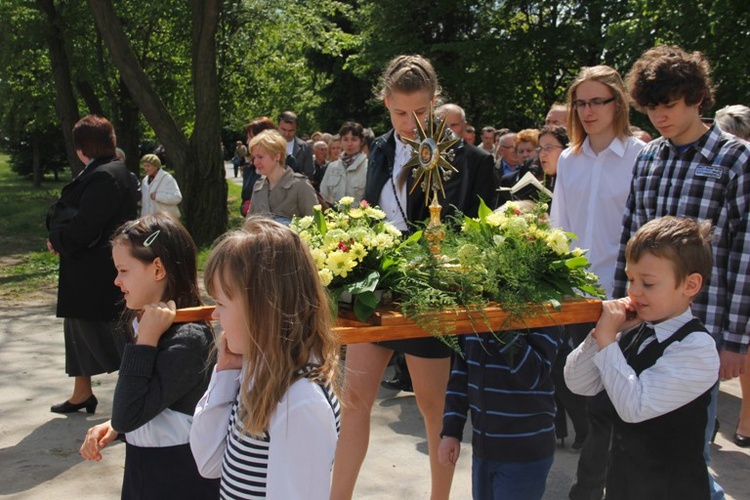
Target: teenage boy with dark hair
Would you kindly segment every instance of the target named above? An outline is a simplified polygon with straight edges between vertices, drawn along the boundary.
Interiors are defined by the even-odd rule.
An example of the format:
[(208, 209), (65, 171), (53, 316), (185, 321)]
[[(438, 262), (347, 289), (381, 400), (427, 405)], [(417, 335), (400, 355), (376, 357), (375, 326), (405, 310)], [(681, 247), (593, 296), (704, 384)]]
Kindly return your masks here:
[(614, 431), (606, 483), (606, 499), (611, 500), (703, 500), (709, 498), (709, 476), (703, 452), (707, 413), (711, 390), (717, 380), (719, 361), (715, 342), (698, 319), (693, 317), (690, 304), (708, 281), (712, 270), (710, 222), (697, 223), (691, 219), (668, 216), (648, 222), (637, 231), (626, 247), (628, 294), (626, 298), (604, 302), (602, 315), (585, 341), (568, 356), (565, 368), (565, 381), (572, 391), (584, 395), (594, 395), (605, 389)]
[[(623, 220), (623, 229), (615, 279), (615, 297), (624, 296), (627, 284), (625, 250), (627, 242), (642, 225), (654, 218), (671, 215), (711, 221), (715, 227), (715, 236), (712, 242), (714, 259), (711, 279), (693, 301), (693, 311), (718, 343), (721, 363), (719, 375), (721, 379), (731, 379), (743, 372), (750, 335), (750, 260), (746, 257), (750, 251), (750, 149), (747, 144), (721, 131), (717, 125), (708, 126), (701, 119), (701, 113), (713, 105), (713, 91), (709, 63), (700, 52), (688, 53), (678, 47), (660, 46), (649, 50), (634, 64), (626, 79), (630, 95), (638, 108), (647, 113), (652, 123), (662, 136), (647, 145), (637, 158), (630, 192)], [(707, 423), (707, 442), (713, 433), (718, 385), (713, 388)], [(722, 489), (713, 483), (713, 498), (723, 498)]]

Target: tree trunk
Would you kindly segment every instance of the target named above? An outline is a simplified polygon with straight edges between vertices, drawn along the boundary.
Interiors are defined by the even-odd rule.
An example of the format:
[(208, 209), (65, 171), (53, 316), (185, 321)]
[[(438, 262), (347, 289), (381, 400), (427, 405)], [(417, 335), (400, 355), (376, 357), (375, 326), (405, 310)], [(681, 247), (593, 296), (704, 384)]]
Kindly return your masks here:
[(77, 156), (73, 142), (72, 134), (73, 128), (79, 117), (76, 99), (73, 92), (70, 68), (61, 26), (62, 21), (54, 5), (54, 0), (37, 0), (37, 4), (47, 21), (45, 29), (49, 48), (51, 68), (56, 89), (55, 107), (65, 141), (66, 155), (73, 178), (84, 168)]
[(221, 124), (216, 56), (216, 36), (221, 0), (191, 0), (192, 18), (192, 67), (196, 116), (196, 125), (190, 141), (190, 157), (195, 162), (192, 169), (185, 169), (182, 176), (184, 188), (183, 212), (187, 221), (187, 226), (194, 238), (204, 244), (210, 243), (226, 230), (228, 218), (226, 173), (224, 168), (221, 135)]
[(140, 179), (140, 152), (139, 148), (140, 132), (138, 125), (139, 111), (130, 94), (127, 87), (124, 82), (120, 79), (119, 92), (117, 102), (119, 122), (116, 126), (118, 147), (122, 148), (126, 155), (126, 164), (129, 170), (133, 171)]
[(152, 86), (133, 50), (114, 9), (113, 0), (88, 0), (88, 4), (103, 39), (134, 101), (166, 149), (183, 193), (182, 211), (186, 225), (198, 245), (208, 244), (225, 231), (227, 222), (227, 189), (220, 146), (220, 123), (215, 39), (221, 0), (192, 0), (193, 66), (194, 93), (196, 112), (194, 135), (188, 140)]

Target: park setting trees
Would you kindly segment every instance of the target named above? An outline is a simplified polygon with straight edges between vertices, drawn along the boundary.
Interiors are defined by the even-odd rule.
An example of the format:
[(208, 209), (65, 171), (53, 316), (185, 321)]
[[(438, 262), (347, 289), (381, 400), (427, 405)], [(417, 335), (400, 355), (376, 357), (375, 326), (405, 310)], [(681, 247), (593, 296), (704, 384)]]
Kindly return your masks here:
[[(81, 168), (69, 151), (59, 149), (79, 115), (102, 112), (112, 120), (131, 169), (138, 169), (139, 145), (165, 145), (172, 169), (185, 191), (184, 218), (195, 239), (206, 244), (227, 227), (226, 189), (219, 143), (242, 139), (242, 125), (258, 115), (274, 116), (288, 108), (299, 113), (301, 131), (336, 130), (343, 120), (354, 119), (383, 133), (387, 118), (372, 96), (372, 88), (383, 63), (396, 53), (421, 53), (434, 61), (447, 99), (461, 104), (474, 126), (494, 124), (517, 129), (538, 125), (550, 103), (562, 100), (571, 78), (583, 65), (608, 64), (624, 73), (645, 49), (662, 42), (705, 52), (715, 67), (718, 106), (750, 102), (750, 87), (745, 80), (750, 64), (743, 56), (750, 48), (750, 5), (740, 0), (687, 1), (651, 0), (531, 1), (509, 0), (415, 0), (406, 4), (392, 0), (336, 0), (275, 2), (271, 0), (164, 1), (147, 5), (131, 0), (106, 1), (6, 0), (0, 8), (0, 136), (19, 172), (42, 184), (44, 167), (65, 166), (75, 173)], [(647, 128), (648, 121), (635, 114), (634, 123)]]

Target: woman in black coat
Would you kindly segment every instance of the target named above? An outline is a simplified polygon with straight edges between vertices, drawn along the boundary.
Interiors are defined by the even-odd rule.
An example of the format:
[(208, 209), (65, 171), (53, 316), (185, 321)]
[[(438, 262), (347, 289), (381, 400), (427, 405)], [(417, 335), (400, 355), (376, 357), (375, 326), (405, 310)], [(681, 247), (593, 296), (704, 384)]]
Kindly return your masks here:
[(64, 318), (64, 328), (67, 374), (75, 379), (73, 394), (69, 399), (50, 408), (53, 413), (68, 413), (84, 409), (93, 414), (98, 404), (91, 385), (91, 375), (115, 371), (119, 368), (120, 357), (115, 343), (114, 330), (121, 306), (120, 293), (113, 283), (116, 273), (111, 258), (109, 239), (115, 229), (125, 221), (133, 219), (137, 216), (138, 180), (115, 155), (116, 140), (113, 127), (105, 118), (89, 115), (78, 121), (73, 129), (73, 140), (79, 158), (85, 165), (84, 170), (72, 181), (63, 188), (60, 198), (48, 216), (47, 225), (49, 230), (48, 249), (60, 257), (57, 316)]

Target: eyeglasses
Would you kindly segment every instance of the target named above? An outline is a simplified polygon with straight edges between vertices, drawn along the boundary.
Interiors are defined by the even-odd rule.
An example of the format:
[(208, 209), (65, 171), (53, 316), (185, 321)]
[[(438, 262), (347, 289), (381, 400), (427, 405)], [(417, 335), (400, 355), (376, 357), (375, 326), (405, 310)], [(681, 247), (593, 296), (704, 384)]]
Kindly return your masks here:
[(606, 98), (595, 98), (588, 101), (580, 100), (576, 100), (572, 102), (573, 108), (583, 110), (588, 106), (592, 109), (596, 109), (601, 107), (615, 100), (615, 97)]
[(544, 152), (545, 153), (550, 153), (555, 149), (559, 148), (560, 149), (564, 149), (564, 147), (563, 146), (555, 145), (548, 145), (546, 146), (537, 148), (536, 151), (538, 153)]
[(535, 152), (535, 149), (533, 148), (520, 148), (515, 151), (519, 154), (530, 154)]

